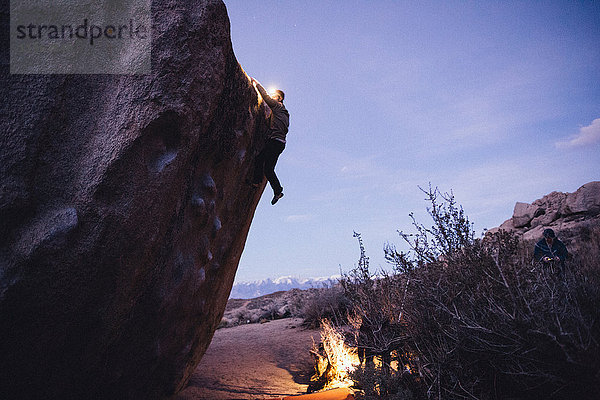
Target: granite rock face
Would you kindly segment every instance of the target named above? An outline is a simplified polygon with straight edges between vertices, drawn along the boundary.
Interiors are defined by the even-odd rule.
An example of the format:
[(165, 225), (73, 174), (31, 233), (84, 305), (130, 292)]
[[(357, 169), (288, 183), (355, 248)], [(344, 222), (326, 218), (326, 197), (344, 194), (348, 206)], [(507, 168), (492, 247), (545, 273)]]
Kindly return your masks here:
[(515, 227), (521, 227), (525, 226), (532, 220), (537, 207), (527, 203), (517, 202), (514, 208), (512, 220)]
[[(222, 1), (174, 1), (153, 3), (152, 74), (142, 76), (122, 75), (10, 75), (6, 57), (1, 64), (0, 238), (0, 398), (162, 399), (182, 388), (205, 351), (223, 314), (254, 212), (265, 185), (255, 190), (245, 184), (266, 131), (265, 108), (233, 54), (226, 9)], [(3, 18), (8, 15), (8, 1), (0, 8)], [(3, 52), (8, 51), (7, 34), (2, 37)]]
[(515, 232), (520, 235), (526, 240), (537, 240), (542, 237), (543, 229), (551, 228), (567, 243), (571, 242), (576, 236), (580, 228), (600, 226), (600, 181), (594, 181), (581, 186), (576, 192), (572, 193), (553, 192), (535, 201), (531, 204), (518, 202), (515, 206), (513, 216), (499, 227), (489, 230), (490, 234), (501, 229)]

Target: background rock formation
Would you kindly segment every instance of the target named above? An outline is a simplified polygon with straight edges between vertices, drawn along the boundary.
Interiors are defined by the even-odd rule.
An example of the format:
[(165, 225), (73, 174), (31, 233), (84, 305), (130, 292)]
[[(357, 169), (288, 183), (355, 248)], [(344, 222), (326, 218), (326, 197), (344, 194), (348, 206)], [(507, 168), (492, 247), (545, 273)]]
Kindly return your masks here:
[(540, 240), (544, 229), (553, 228), (560, 238), (568, 244), (578, 235), (581, 228), (600, 225), (600, 181), (593, 181), (582, 186), (574, 193), (553, 192), (533, 202), (532, 204), (517, 202), (514, 208), (513, 216), (497, 228), (492, 229), (488, 232), (493, 232), (501, 229), (514, 232), (520, 235), (526, 240)]
[[(233, 54), (226, 10), (222, 1), (175, 1), (153, 3), (152, 73), (146, 76), (74, 75), (9, 75), (8, 57), (3, 55), (1, 68), (0, 245), (0, 398), (60, 398), (149, 399), (165, 397), (181, 388), (203, 355), (223, 314), (256, 205), (262, 192), (244, 184), (266, 127), (264, 109)], [(8, 1), (1, 5), (2, 29), (8, 31)], [(2, 53), (8, 55), (8, 35), (2, 35)]]

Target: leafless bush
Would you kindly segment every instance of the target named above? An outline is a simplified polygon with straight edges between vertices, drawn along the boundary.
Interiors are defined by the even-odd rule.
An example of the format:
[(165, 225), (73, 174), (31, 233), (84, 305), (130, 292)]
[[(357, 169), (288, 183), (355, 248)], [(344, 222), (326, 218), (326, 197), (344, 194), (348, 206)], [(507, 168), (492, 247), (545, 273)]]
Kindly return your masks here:
[(406, 327), (402, 317), (405, 306), (409, 281), (405, 274), (391, 274), (381, 271), (375, 275), (369, 270), (369, 259), (366, 255), (360, 234), (354, 233), (359, 243), (361, 254), (357, 267), (343, 276), (340, 282), (352, 306), (348, 316), (348, 322), (352, 332), (346, 340), (349, 345), (357, 348), (360, 364), (351, 375), (355, 388), (360, 391), (360, 399), (411, 399), (424, 397), (424, 392), (418, 376), (412, 376), (406, 367), (412, 356), (408, 351)]
[(224, 316), (218, 328), (237, 326), (242, 324), (255, 323), (296, 316), (300, 313), (297, 307), (298, 302), (297, 298), (301, 298), (305, 296), (300, 290), (294, 289), (288, 292), (277, 292), (252, 299), (230, 299), (227, 305)]
[(354, 328), (354, 345), (358, 347), (362, 359), (367, 355), (386, 355), (396, 348), (403, 337), (400, 321), (405, 293), (402, 288), (406, 286), (406, 280), (404, 276), (382, 272), (377, 277), (371, 274), (369, 267), (369, 260), (366, 255), (360, 234), (354, 233), (359, 242), (361, 254), (357, 267), (343, 276), (340, 282), (352, 306), (349, 315), (349, 322)]
[(398, 371), (392, 370), (388, 372), (384, 372), (378, 367), (372, 364), (369, 364), (357, 369), (351, 374), (351, 378), (357, 383), (355, 388), (361, 390), (360, 398), (364, 400), (384, 399), (385, 400), (412, 400), (418, 398), (410, 388), (413, 382), (411, 378), (403, 371)]
[(329, 319), (339, 325), (344, 323), (349, 307), (349, 301), (344, 295), (343, 289), (338, 285), (332, 285), (334, 286), (310, 290), (308, 295), (300, 308), (300, 315), (304, 320), (304, 324), (310, 328), (319, 328), (321, 319)]
[(427, 227), (412, 220), (417, 234), (411, 235), (399, 232), (412, 248), (408, 253), (399, 252), (392, 246), (386, 247), (386, 258), (394, 264), (396, 273), (376, 279), (371, 277), (361, 241), (361, 262), (342, 282), (348, 298), (352, 301), (355, 332), (355, 345), (363, 349), (365, 358), (369, 352), (383, 355), (382, 375), (390, 376), (391, 372), (384, 366), (391, 363), (391, 353), (396, 352), (400, 365), (409, 365), (415, 383), (422, 382), (427, 390), (428, 397), (439, 399), (501, 399), (509, 397), (593, 399), (600, 391), (600, 323), (600, 265), (600, 229), (590, 230), (588, 239), (561, 275), (531, 263), (531, 247), (510, 234), (501, 231), (482, 240), (476, 239), (470, 222), (452, 196), (429, 188), (428, 195), (431, 206), (428, 210), (434, 222), (433, 226)]

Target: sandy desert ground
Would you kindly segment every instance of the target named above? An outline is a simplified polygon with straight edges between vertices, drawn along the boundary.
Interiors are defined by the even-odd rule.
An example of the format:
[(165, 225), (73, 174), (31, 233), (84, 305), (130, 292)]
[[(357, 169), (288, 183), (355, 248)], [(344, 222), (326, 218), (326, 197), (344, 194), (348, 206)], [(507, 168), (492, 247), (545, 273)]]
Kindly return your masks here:
[(312, 369), (312, 357), (309, 352), (314, 340), (318, 342), (320, 338), (319, 330), (307, 330), (301, 326), (302, 320), (295, 318), (287, 318), (259, 324), (250, 324), (217, 330), (212, 342), (189, 382), (188, 387), (171, 400), (221, 400), (264, 399), (306, 393)]

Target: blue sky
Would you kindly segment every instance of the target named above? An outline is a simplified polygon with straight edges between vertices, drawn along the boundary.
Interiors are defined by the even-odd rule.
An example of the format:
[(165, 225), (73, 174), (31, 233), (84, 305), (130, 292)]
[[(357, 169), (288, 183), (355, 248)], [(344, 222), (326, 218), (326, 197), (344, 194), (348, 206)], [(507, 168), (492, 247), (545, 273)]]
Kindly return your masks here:
[(287, 146), (276, 167), (286, 195), (276, 206), (269, 205), (273, 193), (268, 186), (256, 213), (236, 277), (237, 282), (287, 275), (302, 277), (331, 275), (354, 268), (360, 252), (352, 231), (361, 232), (373, 267), (384, 267), (383, 246), (387, 241), (402, 246), (396, 230), (411, 231), (410, 211), (422, 222), (428, 222), (423, 192), (417, 187), (437, 186), (443, 191), (452, 191), (479, 231), (497, 226), (510, 217), (516, 201), (530, 202), (552, 191), (572, 192), (586, 182), (600, 179), (600, 1), (270, 1), (226, 0), (235, 55), (245, 71), (268, 87), (275, 86), (284, 89), (291, 122)]

